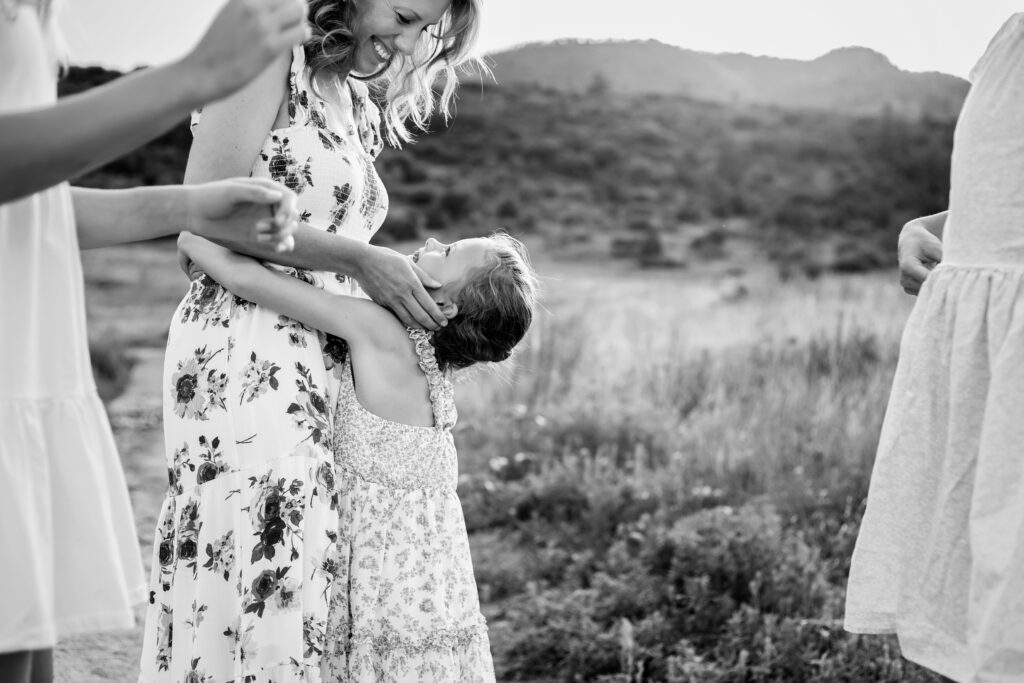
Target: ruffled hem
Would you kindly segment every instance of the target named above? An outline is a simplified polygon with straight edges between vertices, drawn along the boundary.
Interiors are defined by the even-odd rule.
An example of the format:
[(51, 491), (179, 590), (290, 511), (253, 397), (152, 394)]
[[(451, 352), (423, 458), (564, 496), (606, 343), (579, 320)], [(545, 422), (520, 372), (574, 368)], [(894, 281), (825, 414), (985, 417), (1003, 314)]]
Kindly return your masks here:
[(329, 680), (340, 680), (370, 683), (428, 681), (468, 683), (486, 683), (496, 680), (485, 626), (472, 626), (461, 629), (439, 630), (427, 638), (409, 639), (390, 634), (357, 633), (347, 642), (344, 654), (328, 662)]
[(132, 627), (134, 620), (132, 607), (142, 601), (146, 593), (141, 558), (127, 488), (105, 411), (99, 397), (94, 392), (61, 398), (0, 400), (0, 495), (5, 503), (5, 513), (0, 518), (0, 538), (4, 538), (4, 577), (7, 584), (18, 588), (5, 597), (4, 618), (0, 624), (0, 648), (6, 651), (53, 646), (58, 638), (81, 632)]
[(980, 681), (1024, 680), (1024, 532), (1024, 460), (1019, 456), (1024, 430), (1024, 269), (1011, 266), (969, 266), (942, 264), (927, 279), (903, 334), (900, 356), (873, 471), (867, 505), (852, 562), (847, 594), (846, 629), (856, 632), (895, 632), (908, 647), (907, 657), (952, 677)]

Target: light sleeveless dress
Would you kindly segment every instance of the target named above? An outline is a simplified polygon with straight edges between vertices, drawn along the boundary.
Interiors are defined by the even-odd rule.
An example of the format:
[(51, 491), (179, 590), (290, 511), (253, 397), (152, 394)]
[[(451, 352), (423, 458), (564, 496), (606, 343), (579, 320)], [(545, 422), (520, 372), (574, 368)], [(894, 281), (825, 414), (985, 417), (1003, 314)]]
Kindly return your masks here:
[[(342, 342), (230, 294), (205, 275), (195, 281), (176, 311), (169, 333), (164, 378), (164, 418), (169, 490), (158, 520), (140, 680), (146, 683), (192, 681), (275, 683), (319, 681), (331, 585), (334, 581), (338, 524), (337, 477), (333, 460), (334, 409), (342, 370)], [(296, 192), (303, 221), (326, 231), (368, 242), (385, 218), (388, 196), (372, 164), (381, 147), (378, 113), (363, 83), (350, 79), (341, 85), (324, 84), (321, 93), (340, 105), (324, 101), (311, 89), (301, 47), (294, 49), (289, 86), (289, 127), (270, 131), (252, 168), (252, 176), (276, 179)], [(361, 295), (356, 283), (332, 273), (280, 269), (335, 294)]]
[[(67, 182), (0, 206), (0, 508), (0, 577), (5, 588), (0, 610), (0, 653), (53, 647), (59, 636), (110, 628), (130, 628), (133, 624), (132, 605), (143, 600), (146, 593), (140, 552), (125, 481), (105, 411), (95, 389), (88, 352), (83, 279), (72, 203)], [(34, 8), (0, 0), (0, 111), (7, 113), (47, 107), (56, 104), (56, 70)]]
[(451, 380), (439, 369), (428, 331), (408, 330), (428, 382), (435, 426), (421, 427), (392, 422), (367, 411), (356, 397), (351, 358), (345, 360), (336, 418), (336, 471), (339, 500), (338, 575), (333, 585), (326, 642), (326, 681), (395, 682), (470, 683), (495, 681), (484, 618), (481, 614), (462, 507), (456, 493), (458, 466), (452, 431), (457, 417)]
[(957, 124), (954, 141), (949, 214), (944, 233), (944, 259), (926, 280), (904, 331), (898, 364), (849, 579), (845, 627), (857, 633), (897, 633), (904, 656), (957, 681), (1015, 683), (1024, 681), (1024, 14), (1016, 14), (1002, 27), (972, 74), (973, 84)]

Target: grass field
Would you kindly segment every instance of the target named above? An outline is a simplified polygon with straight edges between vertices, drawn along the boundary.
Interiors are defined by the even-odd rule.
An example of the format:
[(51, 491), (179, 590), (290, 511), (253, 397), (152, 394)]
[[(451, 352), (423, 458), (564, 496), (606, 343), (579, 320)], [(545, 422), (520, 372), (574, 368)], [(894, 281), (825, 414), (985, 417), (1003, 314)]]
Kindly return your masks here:
[[(897, 287), (894, 273), (779, 281), (773, 271), (755, 266), (643, 271), (614, 261), (578, 265), (535, 258), (544, 282), (544, 309), (510, 367), (473, 372), (458, 383), (460, 487), (500, 680), (563, 681), (931, 681), (931, 675), (901, 660), (893, 639), (847, 637), (840, 627), (845, 578), (895, 362), (899, 335), (913, 301)], [(147, 562), (156, 502), (164, 486), (158, 422), (159, 389), (152, 377), (171, 313), (185, 287), (168, 242), (85, 254), (91, 329), (101, 345), (141, 359), (129, 386), (130, 406), (122, 396), (110, 408), (131, 485)], [(67, 642), (58, 657), (59, 680), (131, 680), (136, 634)]]

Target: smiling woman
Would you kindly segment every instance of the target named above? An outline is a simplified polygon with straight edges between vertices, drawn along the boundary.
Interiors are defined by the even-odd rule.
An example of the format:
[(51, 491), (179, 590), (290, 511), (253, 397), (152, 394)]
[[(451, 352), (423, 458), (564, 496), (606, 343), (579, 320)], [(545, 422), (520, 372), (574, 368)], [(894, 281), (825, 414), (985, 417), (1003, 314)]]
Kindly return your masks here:
[[(373, 637), (347, 631), (346, 611), (335, 607), (352, 592), (353, 578), (341, 558), (339, 434), (335, 419), (348, 349), (343, 342), (266, 307), (240, 298), (200, 271), (175, 313), (169, 331), (164, 376), (164, 427), (169, 487), (158, 521), (140, 680), (157, 683), (193, 680), (244, 683), (340, 680), (323, 673), (328, 658), (343, 663), (356, 647), (361, 661), (350, 666), (389, 671), (397, 631), (408, 634), (413, 625), (366, 606), (375, 617)], [(307, 8), (312, 38), (284, 55), (242, 92), (207, 106), (194, 116), (194, 137), (185, 182), (202, 182), (226, 176), (248, 175), (281, 183), (296, 193), (302, 225), (295, 235), (295, 250), (285, 257), (260, 247), (234, 246), (269, 262), (268, 267), (331, 294), (370, 297), (392, 309), (406, 325), (433, 329), (448, 321), (420, 282), (435, 286), (435, 278), (403, 255), (367, 244), (386, 216), (390, 200), (373, 164), (386, 139), (397, 145), (412, 138), (409, 126), (422, 125), (438, 106), (446, 113), (457, 83), (456, 69), (468, 62), (479, 13), (477, 0), (312, 0)], [(477, 675), (467, 672), (464, 680), (493, 680), (481, 625), (471, 621)], [(429, 642), (415, 634), (401, 637), (402, 653), (430, 645), (445, 662), (456, 656), (456, 641), (439, 641), (435, 632)], [(444, 566), (435, 585), (455, 592)], [(423, 675), (418, 680), (450, 681), (451, 677)], [(444, 84), (438, 97), (431, 88), (438, 80)], [(443, 610), (430, 618), (457, 616)]]
[(374, 79), (386, 88), (385, 133), (389, 142), (396, 145), (411, 140), (406, 121), (422, 129), (435, 105), (434, 84), (441, 79), (443, 87), (436, 103), (446, 118), (450, 115), (450, 104), (458, 84), (457, 69), (461, 66), (482, 68), (482, 63), (470, 59), (469, 52), (476, 39), (480, 13), (478, 0), (316, 0), (309, 2), (313, 39), (305, 46), (313, 80), (323, 71), (342, 77), (349, 72), (359, 79)]

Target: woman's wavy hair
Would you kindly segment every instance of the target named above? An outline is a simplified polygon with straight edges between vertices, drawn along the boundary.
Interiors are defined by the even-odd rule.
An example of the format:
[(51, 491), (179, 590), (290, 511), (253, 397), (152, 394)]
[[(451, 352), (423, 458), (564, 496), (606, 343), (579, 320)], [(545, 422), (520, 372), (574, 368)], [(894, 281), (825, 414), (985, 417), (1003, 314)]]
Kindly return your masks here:
[[(451, 4), (435, 27), (422, 34), (411, 57), (396, 53), (386, 70), (363, 78), (373, 83), (386, 102), (383, 125), (385, 137), (395, 148), (413, 140), (408, 123), (422, 130), (426, 129), (429, 118), (437, 105), (446, 121), (450, 119), (453, 99), (459, 83), (459, 72), (487, 71), (486, 65), (472, 54), (478, 31), (481, 12), (480, 0), (451, 0)], [(356, 45), (350, 27), (357, 11), (352, 0), (309, 0), (308, 14), (312, 36), (304, 45), (311, 83), (319, 72), (346, 73), (352, 69)], [(440, 88), (434, 91), (439, 80)]]
[(514, 348), (524, 337), (532, 321), (537, 298), (537, 278), (523, 244), (504, 232), (496, 232), (489, 237), (493, 244), (492, 262), (469, 273), (453, 297), (459, 310), (445, 327), (434, 333), (432, 340), (439, 366), (443, 371), (463, 369), (480, 362), (499, 362), (508, 359)]

